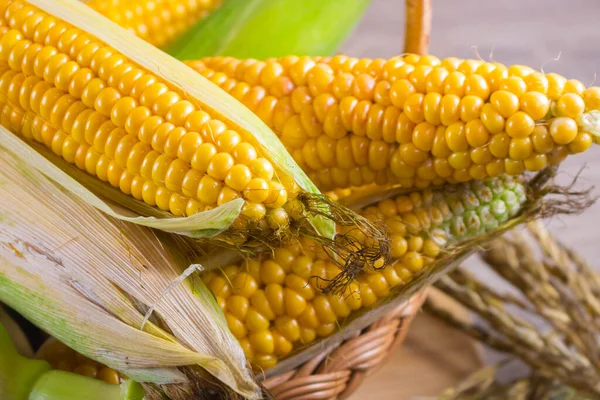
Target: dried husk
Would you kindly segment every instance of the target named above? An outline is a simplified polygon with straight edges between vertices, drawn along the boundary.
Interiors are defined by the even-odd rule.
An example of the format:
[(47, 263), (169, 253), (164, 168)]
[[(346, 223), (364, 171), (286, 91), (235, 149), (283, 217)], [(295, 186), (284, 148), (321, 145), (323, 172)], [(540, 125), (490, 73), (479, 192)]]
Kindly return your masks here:
[[(148, 228), (107, 217), (5, 150), (0, 149), (0, 194), (0, 300), (52, 335), (84, 355), (107, 365), (138, 381), (146, 383), (148, 392), (169, 392), (172, 399), (187, 399), (215, 386), (231, 397), (236, 393), (248, 398), (260, 398), (260, 390), (246, 362), (242, 349), (227, 327), (225, 319), (207, 288), (196, 276), (173, 286), (187, 266), (171, 251), (174, 247), (167, 235), (158, 239), (155, 233)], [(153, 308), (150, 320), (144, 324), (146, 312)]]
[(598, 273), (572, 250), (552, 237), (540, 220), (528, 224), (529, 235), (514, 232), (491, 243), (481, 254), (486, 265), (512, 287), (513, 293), (506, 293), (495, 289), (463, 269), (458, 269), (436, 282), (436, 287), (477, 315), (485, 323), (477, 324), (460, 321), (438, 305), (428, 303), (426, 308), (448, 323), (487, 345), (527, 364), (534, 373), (559, 382), (573, 391), (582, 393), (580, 398), (600, 398), (600, 358), (599, 345), (600, 319)]

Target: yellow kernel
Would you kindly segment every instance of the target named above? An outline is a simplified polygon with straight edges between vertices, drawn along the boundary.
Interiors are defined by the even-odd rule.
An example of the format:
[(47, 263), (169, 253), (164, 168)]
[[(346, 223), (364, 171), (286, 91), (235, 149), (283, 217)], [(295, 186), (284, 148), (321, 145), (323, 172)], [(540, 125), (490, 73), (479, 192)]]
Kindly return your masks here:
[(479, 118), (484, 105), (484, 101), (479, 97), (472, 95), (468, 95), (463, 97), (460, 104), (460, 117), (463, 122), (468, 122)]
[(471, 95), (476, 96), (485, 101), (489, 97), (490, 93), (490, 89), (488, 84), (484, 77), (480, 75), (476, 74), (471, 74), (467, 76), (465, 86), (465, 95)]
[(212, 177), (217, 180), (223, 180), (226, 178), (229, 171), (234, 165), (234, 161), (232, 156), (228, 153), (222, 152), (214, 155), (210, 161), (207, 168), (206, 172)]
[(504, 158), (508, 156), (510, 143), (511, 139), (506, 133), (502, 132), (493, 136), (490, 141), (490, 151), (492, 155), (498, 158)]
[(300, 294), (289, 288), (284, 288), (283, 291), (284, 300), (285, 308), (285, 313), (289, 316), (294, 318), (300, 316), (304, 311), (306, 307), (307, 303), (306, 301)]
[(503, 131), (505, 125), (505, 121), (501, 114), (497, 111), (495, 107), (489, 103), (487, 103), (483, 106), (480, 118), (483, 123), (488, 131), (493, 134), (499, 133)]
[(591, 146), (593, 142), (593, 138), (591, 134), (587, 132), (580, 132), (568, 145), (569, 152), (574, 153), (580, 153), (585, 151)]
[(222, 184), (206, 174), (200, 181), (198, 186), (197, 197), (200, 201), (208, 205), (212, 205), (216, 204), (220, 191), (221, 193)]
[(465, 136), (468, 143), (471, 147), (479, 147), (484, 145), (488, 143), (489, 138), (489, 134), (485, 126), (481, 120), (475, 119), (468, 122), (464, 128)]
[(452, 71), (446, 78), (444, 82), (444, 94), (447, 95), (451, 94), (456, 96), (463, 97), (465, 93), (465, 88), (466, 78), (464, 73), (456, 71)]
[(565, 117), (559, 117), (552, 120), (549, 131), (555, 143), (562, 145), (568, 144), (576, 138), (578, 132), (578, 128), (577, 124), (573, 119)]
[(535, 91), (531, 91), (524, 94), (520, 99), (520, 109), (527, 114), (534, 120), (539, 120), (544, 118), (547, 114), (549, 110), (550, 106), (550, 102), (547, 96), (541, 93)]
[[(272, 333), (267, 329), (268, 327), (260, 331), (255, 331), (248, 336), (249, 341), (255, 351), (260, 353), (271, 354), (274, 352), (274, 339)], [(257, 359), (253, 360), (256, 364)]]
[(514, 94), (518, 97), (521, 97), (527, 90), (527, 86), (523, 79), (519, 77), (515, 76), (509, 76), (500, 83), (499, 90), (506, 91)]
[(576, 118), (582, 114), (585, 109), (585, 105), (584, 101), (578, 94), (570, 93), (566, 93), (560, 97), (556, 104), (556, 109), (558, 116)]
[(424, 95), (420, 93), (414, 93), (409, 97), (404, 104), (404, 112), (409, 119), (413, 122), (417, 124), (424, 121), (424, 109), (423, 105), (424, 99)]
[(585, 103), (586, 108), (592, 110), (600, 110), (600, 87), (593, 86), (586, 89), (583, 94), (583, 99)]
[(266, 331), (269, 327), (270, 324), (268, 319), (266, 318), (255, 309), (252, 307), (250, 307), (247, 313), (245, 321), (247, 329), (251, 332), (259, 332)]
[(506, 124), (505, 129), (508, 135), (514, 138), (524, 138), (529, 136), (533, 131), (535, 127), (535, 123), (533, 119), (529, 115), (522, 111), (518, 111), (506, 120)]
[(246, 336), (247, 332), (246, 328), (243, 322), (235, 316), (226, 311), (225, 315), (226, 321), (229, 329), (235, 338), (240, 339)]
[(448, 157), (448, 161), (452, 167), (456, 170), (460, 170), (468, 168), (472, 162), (468, 151), (464, 151), (462, 152), (458, 152), (454, 153)]
[(228, 312), (237, 318), (243, 321), (246, 317), (249, 307), (249, 302), (248, 298), (238, 295), (233, 295), (228, 298), (226, 307)]
[(265, 260), (261, 265), (260, 273), (261, 281), (265, 284), (269, 284), (274, 283), (279, 284), (283, 284), (286, 276), (285, 272), (281, 266), (274, 261), (270, 260)]
[[(432, 149), (434, 138), (435, 138), (436, 128), (435, 126), (427, 122), (420, 123), (414, 128), (412, 140), (416, 148), (423, 151), (429, 151)], [(388, 157), (384, 157), (383, 160), (380, 157), (379, 160), (386, 162)]]
[(509, 117), (519, 110), (519, 98), (514, 94), (510, 92), (502, 90), (500, 90), (493, 93), (490, 98), (490, 102), (500, 114), (502, 117), (507, 118)]
[(275, 325), (277, 329), (285, 338), (291, 342), (295, 342), (300, 339), (300, 326), (297, 320), (289, 316), (280, 316), (275, 321)]
[(404, 107), (405, 103), (409, 97), (416, 93), (416, 89), (410, 81), (406, 79), (400, 79), (393, 82), (390, 91), (390, 99), (393, 105), (401, 109)]
[(547, 156), (544, 154), (534, 154), (525, 160), (524, 161), (524, 166), (526, 170), (536, 172), (541, 170), (548, 165)]
[(573, 93), (582, 96), (585, 90), (585, 85), (581, 82), (577, 80), (573, 79), (569, 80), (567, 80), (566, 84), (565, 82), (564, 93)]
[(467, 150), (469, 146), (466, 136), (465, 128), (465, 124), (462, 122), (457, 122), (447, 127), (445, 133), (446, 137), (445, 137), (448, 147), (454, 152), (458, 152)]
[(549, 98), (553, 100), (557, 100), (563, 93), (566, 82), (566, 78), (554, 73), (545, 74), (548, 81), (548, 90), (547, 94)]
[(527, 137), (523, 138), (515, 138), (511, 139), (509, 149), (509, 155), (511, 159), (516, 160), (524, 160), (528, 158), (532, 155), (533, 151), (533, 145), (531, 139)]
[(424, 261), (422, 256), (418, 253), (414, 252), (407, 252), (402, 259), (402, 265), (410, 271), (414, 273), (420, 272), (424, 265)]

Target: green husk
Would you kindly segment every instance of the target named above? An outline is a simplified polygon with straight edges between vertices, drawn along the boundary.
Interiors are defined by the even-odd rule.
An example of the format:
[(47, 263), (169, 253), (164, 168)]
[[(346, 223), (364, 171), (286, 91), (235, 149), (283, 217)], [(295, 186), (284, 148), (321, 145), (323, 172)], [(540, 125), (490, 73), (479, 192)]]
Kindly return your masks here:
[[(172, 400), (188, 398), (204, 387), (193, 380), (199, 366), (238, 393), (249, 398), (258, 398), (260, 394), (240, 346), (228, 329), (226, 322), (206, 287), (195, 282), (193, 289), (188, 281), (179, 282), (178, 278), (186, 267), (169, 253), (174, 246), (166, 237), (159, 241), (152, 231), (144, 227), (110, 218), (99, 212), (6, 151), (0, 151), (0, 189), (4, 195), (0, 206), (0, 300), (46, 331), (77, 351), (161, 392), (164, 385), (181, 387), (182, 396)], [(150, 307), (154, 310), (147, 322), (145, 316)]]
[(4, 327), (14, 346), (17, 352), (21, 355), (25, 357), (32, 357), (34, 353), (31, 345), (26, 335), (16, 321), (14, 321), (8, 313), (4, 309), (0, 303), (0, 325), (4, 326)]
[[(283, 173), (294, 178), (297, 184), (306, 192), (316, 194), (321, 193), (296, 163), (274, 133), (257, 116), (228, 94), (188, 67), (109, 20), (101, 17), (95, 11), (76, 0), (29, 0), (33, 5), (99, 38), (108, 45), (113, 47), (133, 61), (176, 87), (184, 88), (189, 100), (201, 104), (203, 109), (236, 129), (243, 135), (252, 136), (261, 147), (261, 154), (268, 159)], [(309, 220), (318, 234), (326, 238), (332, 238), (335, 234), (335, 223), (318, 215), (309, 215)], [(174, 224), (191, 234), (203, 230), (204, 226), (197, 219), (179, 218), (169, 218), (175, 220)], [(232, 213), (239, 204), (217, 206), (225, 214)], [(211, 221), (215, 218), (209, 214), (206, 218)], [(210, 234), (215, 235), (215, 231), (211, 229)], [(140, 223), (140, 219), (131, 222)]]
[(19, 354), (5, 327), (0, 323), (0, 382), (0, 398), (11, 400), (142, 400), (144, 393), (142, 387), (137, 383), (131, 380), (127, 380), (119, 386), (106, 383), (101, 381), (62, 371), (52, 370), (50, 365), (45, 361), (27, 358)]
[(369, 4), (368, 0), (229, 0), (206, 19), (198, 23), (164, 50), (180, 60), (194, 60), (208, 56), (231, 56), (239, 58), (253, 58), (262, 59), (270, 57), (281, 57), (291, 54), (314, 56), (323, 56), (332, 55), (350, 33), (363, 15)]

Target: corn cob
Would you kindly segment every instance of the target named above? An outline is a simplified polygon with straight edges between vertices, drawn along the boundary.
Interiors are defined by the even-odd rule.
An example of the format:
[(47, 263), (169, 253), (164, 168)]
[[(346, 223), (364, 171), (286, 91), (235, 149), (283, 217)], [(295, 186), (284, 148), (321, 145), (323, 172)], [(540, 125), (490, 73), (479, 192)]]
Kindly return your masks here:
[[(295, 348), (312, 343), (319, 337), (327, 337), (336, 331), (338, 324), (353, 311), (373, 305), (377, 300), (387, 296), (392, 288), (406, 284), (426, 269), (448, 246), (493, 229), (517, 214), (526, 200), (525, 187), (508, 176), (483, 182), (473, 182), (440, 190), (425, 190), (384, 200), (363, 210), (362, 214), (374, 222), (384, 224), (391, 236), (392, 264), (382, 269), (362, 272), (349, 282), (341, 293), (323, 293), (323, 289), (342, 271), (319, 247), (307, 240), (301, 243), (275, 249), (273, 254), (247, 261), (204, 274), (203, 279), (216, 298), (219, 305), (224, 312), (230, 329), (242, 346), (248, 359), (258, 368), (270, 368)], [(361, 241), (368, 240), (360, 233), (348, 228), (345, 233)]]
[(322, 196), (309, 197), (291, 176), (284, 173), (271, 160), (286, 157), (267, 153), (254, 135), (217, 108), (203, 104), (170, 81), (152, 73), (95, 37), (21, 0), (10, 0), (0, 11), (0, 123), (26, 140), (43, 144), (58, 156), (139, 200), (178, 216), (188, 216), (220, 206), (240, 197), (245, 203), (237, 220), (233, 225), (235, 245), (246, 244), (248, 237), (259, 238), (262, 243), (272, 241), (279, 242), (304, 232), (314, 234), (315, 230), (311, 214), (325, 202)]
[(54, 338), (48, 338), (37, 352), (36, 357), (49, 363), (52, 368), (63, 371), (70, 372), (83, 376), (98, 379), (110, 384), (120, 384), (126, 377), (121, 376), (118, 372), (106, 366), (104, 366), (80, 354)]
[(450, 58), (440, 60), (432, 56), (411, 55), (388, 59), (357, 59), (340, 55), (330, 58), (289, 57), (262, 61), (217, 57), (187, 62), (190, 66), (244, 103), (275, 131), (298, 163), (322, 191), (372, 184), (396, 184), (408, 188), (485, 179), (503, 174), (517, 175), (525, 171), (538, 171), (548, 165), (558, 164), (568, 155), (585, 151), (598, 139), (597, 112), (600, 108), (600, 87), (587, 88), (578, 80), (570, 80), (553, 73), (543, 74), (525, 66), (516, 65), (508, 67), (498, 63)]
[(157, 47), (163, 47), (167, 45), (193, 25), (204, 18), (220, 5), (221, 0), (95, 0), (89, 0), (86, 4), (111, 20), (128, 29), (141, 38)]

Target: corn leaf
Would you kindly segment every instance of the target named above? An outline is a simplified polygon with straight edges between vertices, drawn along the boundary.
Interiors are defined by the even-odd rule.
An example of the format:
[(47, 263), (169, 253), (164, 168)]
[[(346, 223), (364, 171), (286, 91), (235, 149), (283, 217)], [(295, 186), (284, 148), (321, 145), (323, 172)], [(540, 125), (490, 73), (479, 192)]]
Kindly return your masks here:
[[(171, 252), (170, 242), (159, 240), (151, 229), (108, 217), (82, 201), (6, 150), (0, 150), (0, 191), (3, 200), (0, 204), (0, 299), (40, 327), (82, 354), (120, 371), (140, 382), (185, 384), (189, 379), (176, 368), (199, 365), (238, 393), (250, 398), (257, 398), (259, 392), (252, 373), (247, 368), (243, 351), (228, 329), (225, 319), (206, 288), (194, 281), (193, 288), (189, 281), (177, 282), (185, 268)], [(160, 326), (151, 320), (144, 324), (146, 313), (151, 307), (162, 322)]]
[(166, 52), (181, 60), (193, 60), (208, 56), (231, 56), (241, 58), (253, 58), (262, 59), (270, 57), (281, 57), (291, 54), (317, 56), (332, 55), (353, 29), (367, 8), (370, 0), (228, 0), (217, 10), (206, 19), (198, 23), (166, 49)]
[[(234, 128), (243, 135), (253, 137), (262, 148), (262, 153), (285, 174), (292, 176), (302, 189), (311, 193), (319, 193), (318, 189), (296, 163), (276, 136), (260, 118), (227, 93), (185, 65), (153, 46), (138, 38), (130, 32), (98, 14), (93, 10), (77, 0), (28, 0), (31, 4), (93, 35), (119, 51), (133, 61), (178, 88), (183, 88), (190, 100), (202, 105), (205, 110)], [(331, 221), (313, 217), (311, 223), (321, 235), (332, 238), (335, 233), (335, 224)]]
[[(243, 199), (236, 199), (212, 210), (200, 213), (184, 218), (173, 217), (167, 218), (161, 218), (133, 216), (132, 213), (119, 207), (109, 204), (89, 190), (72, 176), (78, 176), (81, 180), (93, 185), (97, 184), (106, 187), (104, 183), (78, 169), (74, 166), (59, 159), (47, 149), (40, 146), (31, 146), (0, 126), (0, 145), (14, 154), (30, 167), (39, 171), (60, 185), (81, 200), (114, 218), (144, 226), (159, 229), (166, 232), (175, 233), (196, 238), (209, 237), (226, 230), (239, 214), (243, 203)], [(63, 168), (67, 168), (67, 173), (56, 164), (61, 164)], [(43, 152), (45, 156), (41, 155), (35, 148)], [(110, 192), (114, 192), (114, 188), (109, 188)]]

